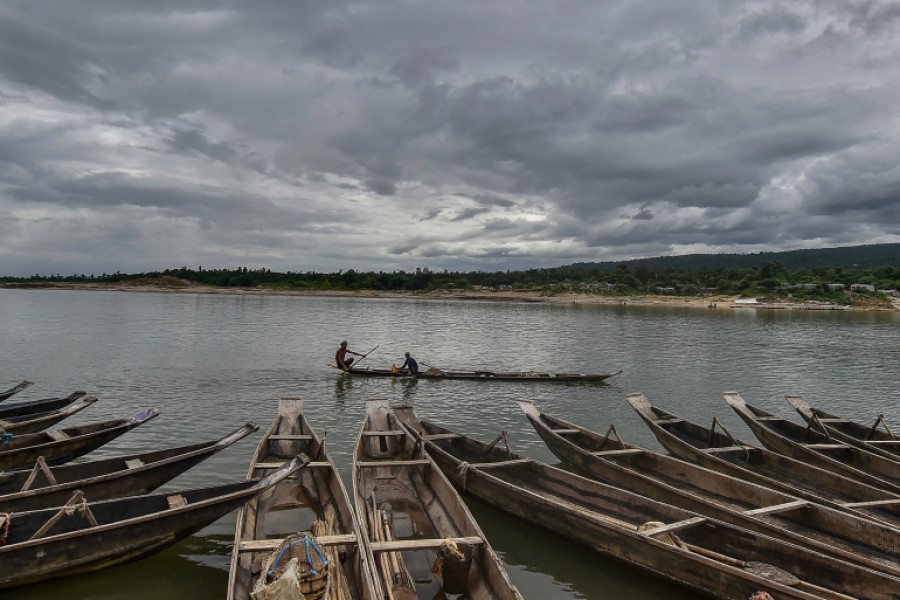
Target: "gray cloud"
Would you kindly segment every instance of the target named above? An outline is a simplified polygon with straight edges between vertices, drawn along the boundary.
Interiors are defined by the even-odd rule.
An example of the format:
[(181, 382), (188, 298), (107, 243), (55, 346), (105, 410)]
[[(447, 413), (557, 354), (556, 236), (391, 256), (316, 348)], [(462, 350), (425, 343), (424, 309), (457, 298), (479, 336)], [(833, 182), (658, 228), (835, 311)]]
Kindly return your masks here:
[(738, 252), (899, 241), (900, 147), (895, 97), (900, 78), (900, 4), (884, 1), (799, 0), (788, 5), (770, 0), (572, 3), (399, 3), (163, 2), (69, 2), (50, 5), (16, 0), (5, 4), (0, 24), (0, 261), (7, 273), (133, 271), (193, 264), (303, 270), (430, 268), (495, 270), (688, 252)]

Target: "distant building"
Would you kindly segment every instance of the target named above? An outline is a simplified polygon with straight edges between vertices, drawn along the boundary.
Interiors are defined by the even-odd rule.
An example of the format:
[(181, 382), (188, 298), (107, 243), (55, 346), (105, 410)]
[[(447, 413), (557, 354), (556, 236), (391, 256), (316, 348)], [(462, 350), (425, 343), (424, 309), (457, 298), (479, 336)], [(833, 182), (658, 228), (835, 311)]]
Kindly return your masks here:
[(870, 284), (856, 283), (850, 285), (850, 291), (861, 292), (875, 292), (875, 286)]
[(826, 284), (827, 288), (831, 290), (844, 290), (844, 285), (839, 283), (828, 283), (830, 284)]

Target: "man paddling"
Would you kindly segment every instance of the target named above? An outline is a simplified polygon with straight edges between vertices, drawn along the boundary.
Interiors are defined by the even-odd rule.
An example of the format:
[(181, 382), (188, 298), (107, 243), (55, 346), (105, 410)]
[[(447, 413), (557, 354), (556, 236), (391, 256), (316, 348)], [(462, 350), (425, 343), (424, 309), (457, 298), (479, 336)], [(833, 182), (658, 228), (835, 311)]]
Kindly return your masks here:
[(398, 370), (399, 373), (408, 374), (418, 374), (419, 370), (417, 361), (413, 358), (409, 352), (405, 352), (405, 361), (401, 367)]
[(340, 342), (340, 346), (335, 355), (335, 361), (338, 368), (344, 371), (349, 371), (354, 359), (345, 357), (348, 353), (360, 357), (365, 355), (349, 350), (347, 340)]

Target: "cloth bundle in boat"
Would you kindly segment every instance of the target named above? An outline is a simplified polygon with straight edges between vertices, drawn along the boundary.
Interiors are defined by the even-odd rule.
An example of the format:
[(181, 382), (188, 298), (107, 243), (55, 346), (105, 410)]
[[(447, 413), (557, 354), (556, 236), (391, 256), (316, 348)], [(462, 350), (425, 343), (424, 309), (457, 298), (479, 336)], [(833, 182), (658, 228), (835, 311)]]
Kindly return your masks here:
[(306, 531), (286, 538), (279, 547), (267, 560), (251, 595), (252, 600), (320, 600), (327, 597), (330, 585), (329, 564), (324, 552)]

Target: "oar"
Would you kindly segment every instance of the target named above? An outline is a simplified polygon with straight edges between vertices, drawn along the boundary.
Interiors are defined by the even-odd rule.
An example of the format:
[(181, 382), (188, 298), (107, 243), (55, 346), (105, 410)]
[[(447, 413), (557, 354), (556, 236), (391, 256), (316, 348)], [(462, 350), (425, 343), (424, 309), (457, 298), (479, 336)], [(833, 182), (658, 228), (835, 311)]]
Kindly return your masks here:
[(353, 366), (354, 366), (358, 365), (361, 361), (365, 359), (368, 355), (375, 351), (380, 345), (378, 345), (371, 350), (360, 357), (358, 361), (357, 360)]

